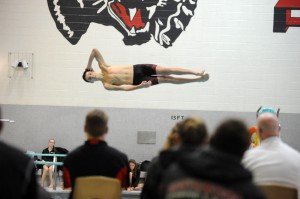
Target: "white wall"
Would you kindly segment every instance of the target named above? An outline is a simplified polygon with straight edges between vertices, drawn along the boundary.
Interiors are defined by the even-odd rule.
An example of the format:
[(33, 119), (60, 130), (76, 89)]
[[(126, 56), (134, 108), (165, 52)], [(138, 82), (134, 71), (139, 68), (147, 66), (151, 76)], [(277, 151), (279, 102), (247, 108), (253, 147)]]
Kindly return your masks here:
[[(206, 0), (199, 0), (194, 16), (187, 28), (178, 38), (172, 46), (166, 49), (153, 40), (143, 45), (125, 46), (122, 40), (123, 36), (114, 28), (92, 23), (77, 45), (71, 45), (57, 29), (48, 9), (47, 1), (37, 0), (0, 0), (0, 104), (10, 104), (14, 106), (4, 106), (3, 116), (18, 120), (13, 124), (6, 124), (1, 138), (24, 149), (30, 148), (40, 152), (49, 138), (55, 137), (58, 143), (71, 149), (81, 144), (83, 137), (81, 123), (72, 126), (73, 119), (64, 124), (60, 119), (79, 112), (83, 115), (72, 116), (83, 122), (85, 112), (83, 107), (102, 107), (112, 113), (111, 132), (108, 138), (110, 144), (126, 152), (130, 156), (139, 160), (148, 159), (157, 154), (169, 131), (176, 121), (170, 119), (172, 115), (182, 115), (187, 116), (191, 113), (199, 113), (207, 121), (211, 131), (219, 121), (233, 114), (248, 121), (248, 125), (253, 125), (257, 108), (262, 105), (275, 108), (280, 107), (282, 113), (287, 113), (282, 123), (284, 140), (299, 150), (297, 135), (297, 121), (300, 111), (299, 101), (300, 97), (300, 27), (291, 28), (285, 33), (273, 33), (273, 11), (276, 0), (220, 0), (216, 1)], [(167, 66), (175, 66), (193, 69), (206, 69), (212, 77), (208, 82), (179, 85), (165, 84), (130, 92), (114, 91), (106, 91), (100, 83), (87, 84), (80, 78), (85, 67), (92, 48), (98, 48), (108, 63), (118, 65), (145, 63), (151, 63)], [(27, 75), (20, 74), (8, 79), (9, 66), (8, 62), (8, 52), (34, 52), (33, 80)], [(137, 145), (136, 140), (137, 130), (152, 130), (157, 132), (157, 143), (153, 145)], [(59, 126), (55, 126), (44, 118), (46, 114), (62, 122)], [(55, 118), (55, 113), (63, 114), (67, 106), (71, 107), (68, 112)], [(37, 124), (33, 117), (40, 117)], [(27, 118), (28, 123), (21, 123)], [(34, 105), (24, 107), (19, 105)], [(118, 108), (122, 114), (118, 115)]]
[[(289, 113), (300, 113), (299, 101), (300, 97), (300, 27), (291, 28), (285, 33), (273, 33), (273, 11), (276, 0), (254, 0), (250, 1), (240, 0), (220, 0), (216, 1), (206, 0), (198, 1), (195, 14), (185, 32), (181, 34), (172, 47), (165, 49), (153, 40), (140, 46), (124, 46), (121, 35), (116, 29), (93, 23), (77, 45), (71, 45), (61, 34), (57, 29), (48, 9), (47, 1), (35, 0), (20, 1), (16, 0), (0, 0), (0, 103), (5, 104), (80, 106), (120, 107), (133, 108), (181, 109), (223, 111), (255, 111), (259, 105), (274, 107), (281, 107), (282, 112)], [(153, 63), (168, 66), (177, 66), (192, 69), (206, 69), (211, 75), (211, 79), (205, 83), (194, 83), (183, 85), (174, 85), (168, 84), (155, 86), (145, 89), (128, 92), (113, 92), (104, 90), (100, 83), (88, 84), (81, 79), (81, 75), (86, 64), (90, 51), (94, 47), (99, 48), (108, 63), (118, 65), (144, 63)], [(7, 58), (9, 52), (34, 52), (34, 78), (20, 77), (8, 78), (8, 71)]]

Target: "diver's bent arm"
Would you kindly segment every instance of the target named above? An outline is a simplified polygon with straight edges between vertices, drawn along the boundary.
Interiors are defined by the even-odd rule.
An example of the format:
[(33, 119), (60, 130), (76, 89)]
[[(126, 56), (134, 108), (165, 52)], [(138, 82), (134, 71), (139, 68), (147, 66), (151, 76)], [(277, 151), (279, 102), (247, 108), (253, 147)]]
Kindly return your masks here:
[(92, 69), (92, 63), (94, 59), (96, 59), (98, 63), (99, 67), (102, 66), (108, 67), (108, 66), (105, 62), (103, 57), (99, 51), (97, 50), (99, 49), (94, 48), (91, 53), (89, 58), (88, 63), (86, 68), (88, 69)]

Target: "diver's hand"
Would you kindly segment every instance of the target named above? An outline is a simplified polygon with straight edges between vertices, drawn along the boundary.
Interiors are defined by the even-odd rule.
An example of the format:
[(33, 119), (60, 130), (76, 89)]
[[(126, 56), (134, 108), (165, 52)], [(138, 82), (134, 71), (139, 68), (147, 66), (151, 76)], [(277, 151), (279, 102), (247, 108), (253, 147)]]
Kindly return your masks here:
[(150, 81), (142, 81), (140, 85), (141, 87), (145, 87), (146, 88), (151, 86), (152, 84), (152, 82)]

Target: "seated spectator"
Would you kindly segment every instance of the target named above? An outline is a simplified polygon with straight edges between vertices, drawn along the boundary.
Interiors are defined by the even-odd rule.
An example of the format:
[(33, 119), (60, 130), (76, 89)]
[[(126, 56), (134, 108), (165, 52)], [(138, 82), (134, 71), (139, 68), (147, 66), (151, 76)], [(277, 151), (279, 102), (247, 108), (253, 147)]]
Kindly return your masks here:
[(153, 159), (148, 169), (147, 178), (142, 191), (141, 196), (142, 199), (157, 199), (164, 198), (163, 190), (161, 188), (160, 182), (164, 173), (168, 169), (168, 165), (174, 162), (180, 161), (184, 158), (189, 154), (198, 149), (198, 147), (202, 146), (206, 144), (208, 135), (206, 126), (204, 122), (201, 118), (195, 117), (191, 117), (184, 120), (177, 124), (177, 129), (179, 140), (179, 144), (167, 150), (163, 150), (158, 157)]
[[(1, 175), (0, 182), (0, 198), (11, 199), (36, 199), (38, 198), (43, 199), (50, 198), (50, 195), (43, 189), (39, 185), (36, 180), (35, 171), (35, 167), (33, 163), (32, 158), (26, 155), (21, 151), (0, 141), (0, 177)], [(3, 123), (0, 119), (0, 133), (2, 132)], [(1, 106), (0, 108), (0, 117), (1, 119)]]
[(128, 177), (128, 179), (127, 186), (128, 184), (127, 191), (132, 191), (138, 186), (140, 175), (140, 171), (138, 167), (138, 165), (134, 159), (130, 159), (129, 162)]
[[(164, 145), (163, 146), (162, 150), (168, 150), (175, 146), (177, 146), (180, 142), (180, 141), (177, 129), (177, 125), (175, 125), (172, 129), (168, 136)], [(135, 189), (136, 190), (142, 190), (142, 187), (143, 189), (145, 183), (148, 170), (149, 166), (151, 162), (148, 160), (146, 160), (142, 162), (140, 166), (140, 172), (143, 172), (145, 176), (141, 177), (140, 178), (138, 185)], [(158, 161), (157, 160), (157, 158), (155, 158), (151, 161), (154, 162)]]
[[(53, 188), (53, 180), (52, 176), (53, 168), (54, 165), (48, 164), (50, 165), (43, 165), (42, 180), (42, 187), (44, 187), (47, 174), (49, 175), (50, 181), (50, 186), (49, 184), (48, 188)], [(45, 154), (55, 154), (56, 150), (54, 144), (55, 146), (55, 140), (53, 139), (49, 139), (48, 143), (48, 147), (43, 150), (42, 153)], [(42, 161), (51, 162), (53, 162), (53, 156), (42, 156)]]
[(259, 185), (269, 184), (280, 185), (288, 187), (295, 188), (298, 190), (298, 198), (300, 198), (300, 156), (299, 152), (292, 148), (281, 140), (279, 136), (281, 128), (279, 122), (279, 120), (275, 112), (263, 112), (258, 116), (257, 121), (257, 127), (259, 136), (261, 141), (259, 146), (253, 149), (248, 150), (245, 154), (243, 162), (246, 168), (253, 172), (254, 178), (254, 182)]
[(249, 147), (249, 134), (246, 127), (242, 122), (235, 120), (227, 120), (219, 126), (213, 135), (210, 141), (210, 148), (203, 149), (199, 148), (178, 158), (173, 159), (162, 164), (163, 171), (159, 177), (161, 179), (156, 182), (159, 191), (155, 198), (167, 198), (171, 199), (178, 198), (204, 198), (235, 199), (239, 198), (242, 199), (263, 199), (264, 197), (260, 190), (252, 183), (251, 173), (244, 168), (241, 164), (241, 159), (245, 150)]
[(175, 125), (172, 129), (168, 136), (166, 141), (164, 145), (162, 150), (167, 150), (171, 148), (176, 145), (178, 145), (180, 141), (177, 128), (177, 125)]
[(220, 188), (219, 193), (211, 193), (217, 196), (224, 190), (223, 194), (230, 194), (229, 198), (260, 199), (265, 197), (258, 187), (255, 186), (252, 182), (252, 175), (249, 171), (245, 169), (241, 163), (241, 161), (245, 151), (249, 148), (249, 140), (250, 136), (247, 127), (241, 120), (229, 119), (220, 124), (211, 138), (210, 143), (210, 149), (201, 151), (197, 157), (197, 162), (191, 167), (197, 170), (195, 176), (203, 181), (204, 183), (216, 185)]
[[(85, 121), (84, 129), (87, 139), (84, 145), (80, 146), (76, 149), (70, 152), (64, 160), (63, 172), (64, 174), (64, 184), (65, 188), (70, 188), (75, 187), (75, 181), (77, 177), (90, 176), (104, 176), (119, 179), (122, 187), (126, 188), (128, 161), (127, 156), (116, 149), (108, 146), (105, 140), (106, 136), (108, 132), (108, 116), (102, 110), (95, 109), (87, 114)], [(70, 198), (74, 195), (71, 191)]]

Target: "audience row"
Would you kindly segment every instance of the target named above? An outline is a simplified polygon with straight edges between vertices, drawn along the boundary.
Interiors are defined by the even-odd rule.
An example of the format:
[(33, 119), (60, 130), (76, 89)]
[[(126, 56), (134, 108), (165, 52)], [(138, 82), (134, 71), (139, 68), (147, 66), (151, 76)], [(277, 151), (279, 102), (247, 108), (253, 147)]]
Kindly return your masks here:
[[(127, 155), (114, 148), (109, 146), (105, 140), (108, 132), (108, 115), (101, 110), (95, 109), (87, 114), (84, 128), (87, 139), (85, 143), (69, 153), (63, 161), (63, 168), (64, 188), (71, 190), (70, 197), (71, 199), (77, 178), (87, 176), (104, 176), (118, 179), (125, 190), (141, 190), (140, 199), (187, 198), (199, 198), (258, 199), (268, 198), (259, 186), (271, 184), (291, 188), (300, 194), (300, 153), (282, 141), (279, 135), (281, 129), (278, 116), (273, 112), (259, 112), (257, 119), (257, 129), (260, 140), (260, 145), (252, 149), (250, 145), (250, 135), (244, 122), (238, 119), (227, 119), (220, 124), (212, 135), (208, 134), (205, 122), (200, 117), (189, 117), (182, 121), (177, 123), (171, 131), (159, 155), (152, 160), (148, 169), (146, 181), (141, 183), (139, 165), (132, 159), (128, 161)], [(0, 195), (10, 198), (49, 198), (36, 182), (32, 161), (20, 151), (0, 142), (0, 151), (10, 151), (5, 155), (1, 153), (0, 157), (3, 176), (7, 179), (8, 184), (0, 181), (1, 190)], [(44, 165), (44, 174), (41, 182), (44, 184), (46, 172), (51, 169), (51, 165)], [(48, 151), (53, 149), (54, 140), (49, 140)], [(10, 186), (9, 181), (17, 182), (16, 186)], [(4, 168), (12, 172), (3, 172)], [(0, 120), (0, 131), (3, 124)], [(20, 192), (12, 191), (19, 188)], [(50, 187), (54, 184), (51, 179)]]

